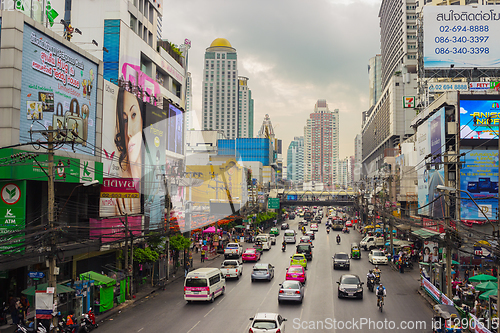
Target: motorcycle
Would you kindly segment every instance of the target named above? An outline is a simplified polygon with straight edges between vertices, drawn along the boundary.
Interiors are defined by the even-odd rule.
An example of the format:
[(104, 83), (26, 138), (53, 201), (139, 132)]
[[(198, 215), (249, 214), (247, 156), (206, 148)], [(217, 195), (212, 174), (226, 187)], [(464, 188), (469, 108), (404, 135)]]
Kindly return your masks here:
[(92, 312), (92, 308), (90, 308), (87, 314), (84, 314), (82, 321), (84, 327), (84, 331), (87, 332), (89, 332), (98, 327), (98, 323), (97, 325), (95, 318), (95, 314)]
[(328, 235), (330, 232), (330, 228), (326, 228), (328, 229), (326, 230)]
[(284, 244), (282, 244), (282, 251), (285, 252), (286, 250), (286, 245)]
[(349, 233), (349, 229), (347, 228), (345, 228), (341, 231), (344, 233), (350, 234)]
[(17, 327), (15, 333), (47, 333), (48, 331), (46, 327), (41, 323), (43, 322), (39, 322), (37, 327), (36, 329), (33, 327), (27, 326), (20, 323), (17, 324)]
[(375, 279), (374, 281), (375, 285), (379, 285), (380, 283), (380, 277), (381, 279), (380, 273), (374, 273), (375, 275)]
[(376, 278), (370, 277), (367, 282), (367, 286), (370, 292), (373, 292), (374, 291), (375, 279)]
[(337, 240), (337, 245), (339, 245), (341, 241), (340, 237), (337, 237), (336, 242)]

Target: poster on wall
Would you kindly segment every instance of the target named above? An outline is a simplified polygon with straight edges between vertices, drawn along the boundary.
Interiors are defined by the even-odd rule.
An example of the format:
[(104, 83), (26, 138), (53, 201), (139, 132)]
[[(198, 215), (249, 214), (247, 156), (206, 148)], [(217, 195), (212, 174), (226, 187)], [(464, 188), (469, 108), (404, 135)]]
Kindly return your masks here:
[(437, 242), (428, 241), (424, 241), (423, 249), (423, 261), (427, 263), (432, 262), (439, 262), (440, 257), (439, 250), (439, 246)]
[(24, 233), (19, 232), (25, 229), (26, 203), (26, 181), (4, 181), (0, 183), (0, 235), (2, 235), (2, 244), (0, 247), (0, 256), (3, 255), (15, 253), (19, 253), (24, 251)]
[[(417, 168), (418, 184), (418, 206), (423, 208), (417, 210), (419, 214), (440, 218), (445, 215), (444, 197), (437, 190), (437, 185), (444, 185), (444, 169), (442, 166), (442, 160), (441, 155), (445, 150), (444, 139), (445, 141), (445, 109), (441, 108), (432, 115), (425, 123), (418, 127), (417, 132), (417, 155), (419, 163)], [(430, 153), (435, 157), (424, 159)]]
[(476, 95), (460, 95), (460, 135), (461, 139), (498, 139), (497, 131), (500, 124), (500, 119), (498, 115), (500, 111), (500, 99), (487, 95), (480, 96)]
[(183, 145), (184, 131), (183, 133), (184, 125), (184, 112), (172, 104), (168, 104), (168, 120), (167, 131), (168, 135), (167, 146), (167, 150), (182, 155), (183, 153)]
[(464, 199), (461, 200), (461, 220), (471, 220), (486, 221), (485, 215), (490, 219), (496, 219), (496, 213), (498, 209), (498, 199), (496, 198), (498, 194), (498, 151), (494, 150), (475, 149), (473, 150), (461, 150), (461, 153), (466, 153), (463, 166), (460, 172), (460, 189), (468, 192), (471, 196), (481, 208), (482, 213), (474, 203), (466, 194), (463, 195)]
[[(31, 142), (39, 139), (45, 141), (44, 137), (40, 134), (34, 134), (30, 138), (29, 129), (42, 130), (51, 126), (55, 129), (69, 129), (66, 139), (62, 136), (56, 137), (57, 140), (75, 142), (74, 148), (77, 153), (91, 155), (95, 155), (96, 130), (95, 126), (97, 97), (97, 64), (89, 60), (27, 24), (24, 24), (21, 93), (20, 142)], [(60, 148), (63, 150), (72, 151), (72, 147), (68, 144)]]

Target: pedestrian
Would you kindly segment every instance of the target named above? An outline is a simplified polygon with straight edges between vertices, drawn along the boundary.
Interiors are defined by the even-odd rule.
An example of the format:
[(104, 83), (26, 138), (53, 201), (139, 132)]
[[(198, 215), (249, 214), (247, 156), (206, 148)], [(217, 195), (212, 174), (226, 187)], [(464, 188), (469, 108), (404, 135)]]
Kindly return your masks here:
[(201, 253), (201, 262), (203, 263), (205, 259), (205, 250), (206, 249), (202, 248)]
[(468, 268), (466, 268), (464, 274), (464, 282), (468, 282), (469, 278), (469, 272)]
[(190, 266), (190, 262), (188, 261), (186, 261), (185, 266), (185, 277), (187, 277), (188, 272), (189, 274)]
[(16, 310), (17, 298), (12, 296), (11, 296), (9, 300), (9, 311), (10, 311), (13, 324), (16, 325), (19, 323), (19, 317), (17, 309)]
[(21, 304), (22, 306), (23, 318), (26, 319), (27, 317), (30, 304), (28, 300), (25, 295), (22, 295), (20, 299)]
[(493, 267), (492, 274), (494, 277), (497, 277), (497, 268), (495, 267)]

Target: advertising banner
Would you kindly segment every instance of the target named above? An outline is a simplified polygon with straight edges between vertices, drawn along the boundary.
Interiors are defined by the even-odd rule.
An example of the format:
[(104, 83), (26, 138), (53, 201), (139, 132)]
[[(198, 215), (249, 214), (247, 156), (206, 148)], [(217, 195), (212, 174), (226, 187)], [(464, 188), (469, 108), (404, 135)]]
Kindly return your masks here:
[(429, 83), (428, 86), (428, 90), (431, 94), (432, 93), (451, 91), (467, 91), (469, 90), (469, 86), (465, 83), (450, 82), (448, 83), (444, 82), (441, 82), (437, 83)]
[(487, 95), (460, 95), (460, 135), (461, 139), (498, 139), (498, 135), (495, 133), (499, 130), (500, 120), (499, 114), (500, 112), (500, 98)]
[(157, 229), (164, 226), (165, 196), (165, 190), (164, 179), (166, 164), (167, 111), (158, 108), (150, 104), (144, 103), (145, 118), (143, 131), (145, 142), (145, 146), (143, 158), (144, 164), (143, 170), (144, 174), (143, 184), (145, 224), (145, 229)]
[[(75, 142), (74, 149), (79, 153), (91, 155), (95, 155), (96, 130), (95, 126), (97, 97), (97, 65), (51, 38), (30, 26), (26, 24), (24, 26), (21, 92), (20, 142), (30, 142), (38, 140), (47, 141), (41, 134), (34, 134), (30, 137), (29, 130), (43, 130), (51, 126), (55, 129), (71, 129), (66, 138), (60, 136), (55, 139)], [(71, 145), (66, 145), (60, 149), (72, 151)]]
[(131, 231), (134, 236), (140, 236), (142, 232), (142, 216), (128, 216), (126, 222), (125, 217), (117, 218), (102, 219), (102, 220), (90, 218), (90, 239), (100, 239), (102, 243), (113, 242), (122, 240), (125, 236), (125, 226), (128, 222), (129, 236)]
[(0, 194), (1, 198), (0, 205), (0, 234), (3, 244), (0, 245), (0, 255), (23, 252), (24, 250), (24, 243), (23, 239), (24, 235), (23, 231), (26, 224), (25, 218), (26, 200), (26, 181), (4, 181), (0, 183)]
[(423, 7), (424, 19), (424, 68), (448, 68), (452, 65), (457, 68), (471, 68), (476, 67), (491, 68), (500, 67), (500, 36), (494, 31), (500, 31), (500, 9), (493, 6), (476, 5), (478, 6), (427, 6)]
[(168, 135), (167, 144), (167, 150), (182, 155), (184, 147), (183, 142), (184, 134), (183, 130), (184, 126), (184, 116), (183, 112), (172, 104), (168, 104), (168, 120), (167, 131)]
[(424, 250), (423, 261), (427, 263), (432, 262), (439, 262), (439, 244), (436, 242), (428, 241), (424, 241)]
[(424, 159), (429, 154), (435, 156), (444, 152), (445, 148), (444, 142), (445, 138), (445, 109), (443, 108), (437, 111), (423, 124), (418, 127), (417, 132), (417, 159), (419, 162), (417, 166), (418, 188), (418, 204), (421, 208), (417, 213), (439, 218), (444, 216), (444, 199), (436, 189), (437, 185), (444, 185), (444, 170), (441, 163), (443, 158), (439, 157)]
[(440, 304), (454, 305), (452, 301), (436, 287), (428, 280), (425, 277), (421, 276), (421, 285), (425, 290), (432, 298)]
[[(108, 191), (104, 186), (101, 190), (101, 198), (100, 217), (142, 213), (140, 194), (142, 187), (141, 181), (142, 173), (144, 143), (143, 138), (143, 111), (142, 104), (135, 95), (107, 81), (104, 81), (103, 106), (103, 131), (102, 137), (103, 157), (102, 155), (104, 177), (115, 180), (111, 193), (122, 193), (121, 197), (110, 198), (102, 196)], [(128, 196), (134, 187), (134, 196)]]
[[(468, 192), (489, 219), (496, 219), (495, 213), (498, 208), (498, 199), (495, 198), (498, 194), (498, 151), (494, 150), (475, 149), (473, 150), (461, 150), (461, 153), (466, 153), (463, 166), (460, 172), (460, 190)], [(460, 218), (464, 220), (486, 220), (485, 217), (470, 198), (464, 192), (461, 202), (461, 214)]]

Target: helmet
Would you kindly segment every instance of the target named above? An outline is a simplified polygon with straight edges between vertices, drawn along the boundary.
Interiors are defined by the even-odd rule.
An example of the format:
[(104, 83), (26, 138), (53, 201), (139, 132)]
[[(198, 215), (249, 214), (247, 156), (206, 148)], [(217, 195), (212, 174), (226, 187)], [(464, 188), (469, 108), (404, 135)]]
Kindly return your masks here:
[(373, 270), (371, 269), (370, 268), (369, 273), (373, 273)]
[(384, 284), (380, 283), (379, 287), (383, 287), (383, 285)]
[(378, 269), (378, 265), (377, 266), (376, 264), (375, 269)]

